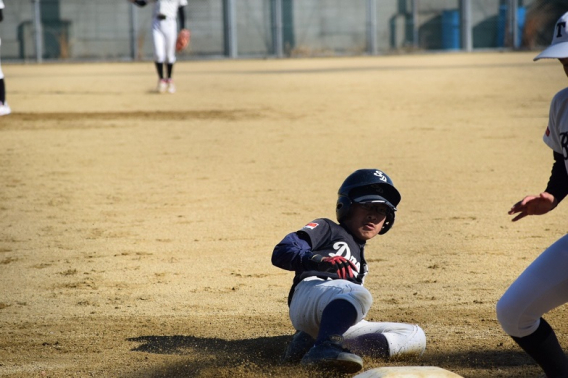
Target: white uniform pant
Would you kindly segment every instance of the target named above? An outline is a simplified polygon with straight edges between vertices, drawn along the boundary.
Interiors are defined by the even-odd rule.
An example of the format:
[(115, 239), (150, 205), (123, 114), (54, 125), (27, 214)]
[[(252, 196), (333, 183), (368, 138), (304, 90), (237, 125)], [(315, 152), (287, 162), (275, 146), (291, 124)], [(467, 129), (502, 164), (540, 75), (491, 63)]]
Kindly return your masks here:
[(426, 345), (426, 338), (422, 329), (416, 325), (401, 323), (370, 322), (363, 320), (372, 305), (373, 300), (369, 291), (362, 286), (346, 280), (325, 280), (314, 277), (305, 279), (297, 285), (290, 306), (289, 312), (291, 321), (296, 330), (300, 330), (309, 334), (316, 339), (321, 323), (321, 317), (324, 309), (332, 300), (343, 299), (351, 303), (357, 311), (357, 323), (343, 334), (346, 344), (349, 344), (349, 340), (366, 334), (379, 333), (383, 334), (389, 343), (389, 352), (391, 357), (402, 355), (420, 355), (424, 352)]
[(164, 63), (164, 62), (173, 64), (176, 61), (175, 48), (177, 37), (177, 22), (175, 18), (168, 18), (161, 20), (154, 18), (152, 26), (152, 31), (154, 50), (154, 60), (159, 63)]
[(565, 235), (544, 251), (513, 283), (498, 302), (496, 307), (497, 317), (504, 331), (511, 336), (520, 337), (525, 337), (535, 332), (539, 325), (541, 316), (552, 309), (568, 302), (568, 235)]
[[(0, 79), (3, 79), (4, 77), (3, 70), (2, 72), (1, 66), (1, 62), (0, 64)], [(0, 46), (1, 44), (1, 39), (0, 41)]]

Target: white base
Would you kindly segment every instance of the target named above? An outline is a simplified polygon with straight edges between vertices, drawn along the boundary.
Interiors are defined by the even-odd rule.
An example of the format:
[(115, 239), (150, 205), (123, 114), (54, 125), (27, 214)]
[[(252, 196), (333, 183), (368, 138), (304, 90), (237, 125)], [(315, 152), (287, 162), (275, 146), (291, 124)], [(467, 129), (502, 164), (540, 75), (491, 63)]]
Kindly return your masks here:
[(428, 366), (408, 366), (406, 367), (384, 367), (372, 369), (359, 374), (352, 378), (464, 378), (456, 374), (447, 370), (438, 367)]

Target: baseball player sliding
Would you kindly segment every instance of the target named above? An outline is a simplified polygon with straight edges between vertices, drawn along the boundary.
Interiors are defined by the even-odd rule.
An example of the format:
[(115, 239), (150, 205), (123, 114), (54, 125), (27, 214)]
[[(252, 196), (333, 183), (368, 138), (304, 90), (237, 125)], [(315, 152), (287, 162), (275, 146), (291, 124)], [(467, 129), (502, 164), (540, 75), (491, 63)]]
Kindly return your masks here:
[[(539, 364), (546, 374), (546, 378), (568, 378), (568, 359), (562, 349), (552, 328), (542, 317), (547, 312), (563, 304), (568, 302), (568, 235), (564, 235), (542, 253), (517, 279), (507, 290), (497, 304), (497, 317), (504, 331), (512, 337), (515, 342)], [(517, 214), (512, 220), (517, 221), (529, 215), (541, 215), (550, 212), (564, 199), (568, 192), (568, 87), (554, 95), (550, 108), (548, 125), (543, 137), (544, 142), (553, 150), (554, 161), (550, 178), (546, 189), (538, 195), (530, 195), (513, 205), (509, 212), (510, 215)], [(568, 76), (568, 12), (557, 21), (553, 34), (552, 44), (534, 59), (558, 59), (563, 68), (564, 73)]]
[(321, 218), (312, 221), (298, 231), (288, 234), (274, 249), (271, 262), (279, 268), (296, 272), (289, 296), (289, 315), (296, 332), (284, 355), (284, 361), (322, 369), (333, 369), (346, 373), (353, 373), (363, 368), (363, 360), (358, 354), (384, 358), (407, 355), (420, 355), (424, 352), (426, 344), (425, 334), (419, 326), (411, 324), (370, 322), (363, 319), (370, 309), (373, 299), (371, 294), (363, 285), (368, 269), (365, 257), (366, 242), (377, 235), (386, 233), (394, 224), (396, 207), (402, 198), (389, 176), (377, 169), (360, 169), (348, 176), (339, 189), (336, 207), (336, 214), (339, 224), (329, 219)]
[[(177, 18), (179, 18), (179, 25), (181, 29), (180, 38), (183, 42), (178, 46), (179, 50), (186, 47), (189, 40), (189, 30), (185, 28), (185, 13), (184, 9), (187, 4), (187, 0), (154, 0), (152, 30), (155, 64), (159, 78), (157, 89), (159, 93), (165, 93), (166, 91), (173, 94), (176, 90), (172, 77), (174, 63), (176, 62), (176, 42), (178, 42), (178, 29)], [(149, 0), (128, 0), (141, 7), (148, 5)], [(165, 64), (166, 71), (164, 74), (164, 65)]]
[[(4, 75), (0, 65), (0, 116), (7, 115), (11, 113), (11, 110), (6, 101), (6, 93), (4, 79)], [(4, 5), (3, 0), (0, 0), (0, 22), (3, 21), (3, 13)], [(1, 45), (1, 40), (0, 43)]]

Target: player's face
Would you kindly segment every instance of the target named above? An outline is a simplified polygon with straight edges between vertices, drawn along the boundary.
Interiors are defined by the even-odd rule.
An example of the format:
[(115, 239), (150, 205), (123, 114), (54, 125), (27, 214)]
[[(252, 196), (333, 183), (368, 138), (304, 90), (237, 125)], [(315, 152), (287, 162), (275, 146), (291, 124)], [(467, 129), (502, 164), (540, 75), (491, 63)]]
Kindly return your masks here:
[(568, 77), (568, 58), (563, 58), (559, 59), (559, 60), (562, 65), (563, 65), (564, 71), (567, 77)]
[(344, 221), (345, 226), (350, 230), (352, 234), (361, 240), (368, 240), (376, 236), (382, 228), (385, 221), (388, 209), (386, 205), (377, 203), (363, 203), (365, 204), (354, 203), (351, 208), (350, 214), (346, 221)]

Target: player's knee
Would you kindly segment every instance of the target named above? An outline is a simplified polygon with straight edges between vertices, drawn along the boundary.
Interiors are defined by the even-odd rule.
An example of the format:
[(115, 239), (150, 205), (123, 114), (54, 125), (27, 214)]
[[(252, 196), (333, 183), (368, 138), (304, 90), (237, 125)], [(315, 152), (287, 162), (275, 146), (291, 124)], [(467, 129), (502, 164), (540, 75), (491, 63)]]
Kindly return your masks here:
[(395, 330), (394, 329), (384, 333), (385, 336), (389, 344), (389, 353), (390, 357), (415, 356), (420, 356), (424, 353), (426, 346), (426, 335), (422, 328), (417, 325), (408, 324)]
[(358, 315), (357, 321), (359, 321), (364, 318), (364, 317), (370, 309), (373, 302), (373, 299), (371, 294), (368, 290), (363, 287), (358, 285), (356, 290), (338, 296), (336, 299), (342, 299), (346, 300), (352, 304), (356, 308)]
[(507, 334), (511, 335), (515, 333), (515, 328), (518, 328), (515, 321), (512, 318), (512, 314), (511, 307), (506, 299), (503, 297), (496, 303), (496, 317), (502, 328)]
[(497, 319), (505, 333), (511, 336), (518, 337), (523, 337), (532, 333), (538, 325), (538, 321), (540, 317), (530, 316), (524, 313), (522, 308), (519, 308), (515, 301), (510, 300), (507, 296), (503, 296), (496, 304), (496, 315)]

